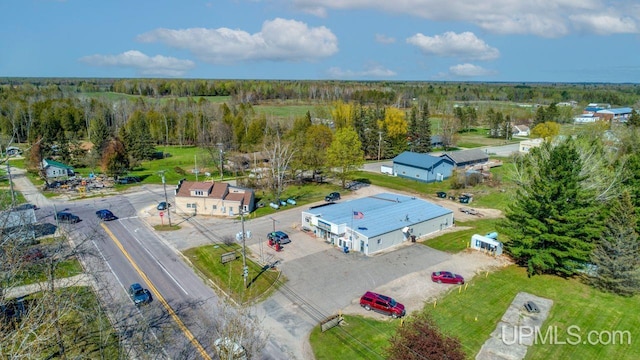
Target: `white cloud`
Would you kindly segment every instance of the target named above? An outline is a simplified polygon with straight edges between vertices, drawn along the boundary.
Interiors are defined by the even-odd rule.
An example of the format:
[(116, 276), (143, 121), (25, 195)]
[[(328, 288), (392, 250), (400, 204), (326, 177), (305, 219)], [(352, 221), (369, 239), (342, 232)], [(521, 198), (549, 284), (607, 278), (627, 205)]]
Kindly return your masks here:
[[(435, 21), (457, 21), (471, 23), (491, 32), (502, 34), (531, 34), (543, 37), (557, 37), (566, 35), (572, 31), (571, 25), (576, 21), (571, 18), (604, 14), (609, 14), (614, 23), (610, 25), (621, 28), (626, 32), (633, 27), (633, 32), (640, 32), (638, 28), (630, 25), (640, 21), (640, 15), (633, 10), (637, 5), (637, 0), (540, 0), (532, 1), (510, 0), (457, 0), (453, 1), (431, 0), (401, 0), (397, 1), (381, 0), (290, 0), (297, 9), (321, 16), (327, 16), (327, 10), (372, 9), (390, 13), (407, 14)], [(589, 30), (599, 34), (603, 33), (600, 26), (583, 26), (580, 30)], [(621, 26), (615, 22), (626, 17)]]
[(80, 61), (94, 66), (111, 67), (125, 67), (134, 68), (140, 75), (149, 76), (157, 76), (178, 77), (182, 76), (189, 70), (195, 68), (195, 63), (190, 60), (183, 60), (175, 58), (158, 55), (151, 57), (137, 50), (130, 50), (123, 53), (115, 55), (102, 55), (96, 54), (80, 58)]
[(492, 60), (498, 58), (500, 54), (498, 49), (491, 47), (482, 40), (478, 38), (472, 32), (464, 32), (459, 34), (452, 32), (445, 32), (444, 34), (431, 37), (419, 33), (407, 39), (407, 43), (417, 46), (425, 55), (431, 55), (464, 58), (462, 59)]
[(270, 21), (265, 21), (260, 32), (252, 34), (242, 30), (234, 30), (227, 28), (210, 29), (204, 28), (195, 28), (176, 30), (159, 28), (138, 36), (138, 40), (144, 42), (161, 42), (171, 47), (188, 50), (204, 61), (216, 64), (230, 64), (240, 61), (281, 60), (288, 61), (312, 61), (330, 56), (338, 52), (338, 44), (337, 37), (327, 28), (323, 26), (310, 28), (304, 23), (299, 21), (277, 18)]
[(382, 43), (385, 44), (395, 43), (396, 41), (396, 39), (392, 37), (389, 37), (385, 35), (381, 34), (376, 34), (375, 37), (376, 42)]
[(637, 23), (634, 19), (627, 17), (617, 17), (613, 15), (599, 14), (584, 14), (580, 15), (576, 15), (569, 17), (573, 21), (575, 27), (585, 32), (593, 33), (601, 35), (607, 35), (619, 33), (637, 33), (639, 29)]
[(372, 64), (365, 66), (365, 69), (361, 71), (345, 70), (338, 67), (333, 67), (327, 70), (327, 74), (330, 78), (337, 79), (350, 79), (373, 78), (386, 79), (397, 75), (397, 73), (391, 70), (387, 69), (380, 65), (376, 64)]
[(454, 76), (459, 77), (476, 77), (481, 76), (492, 75), (496, 73), (495, 71), (486, 69), (482, 67), (468, 63), (460, 64), (449, 67), (449, 73)]

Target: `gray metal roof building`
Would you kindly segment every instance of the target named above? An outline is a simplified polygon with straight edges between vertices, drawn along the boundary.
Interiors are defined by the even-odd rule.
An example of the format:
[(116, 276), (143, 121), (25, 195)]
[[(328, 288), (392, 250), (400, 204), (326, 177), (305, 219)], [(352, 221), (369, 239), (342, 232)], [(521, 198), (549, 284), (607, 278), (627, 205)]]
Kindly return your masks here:
[(390, 248), (411, 239), (412, 236), (419, 237), (445, 229), (453, 225), (453, 211), (414, 197), (390, 193), (381, 193), (376, 195), (339, 203), (329, 204), (309, 209), (302, 212), (302, 226), (314, 232), (315, 236), (322, 238), (329, 242), (342, 248), (346, 247), (350, 250), (361, 252), (366, 255)]

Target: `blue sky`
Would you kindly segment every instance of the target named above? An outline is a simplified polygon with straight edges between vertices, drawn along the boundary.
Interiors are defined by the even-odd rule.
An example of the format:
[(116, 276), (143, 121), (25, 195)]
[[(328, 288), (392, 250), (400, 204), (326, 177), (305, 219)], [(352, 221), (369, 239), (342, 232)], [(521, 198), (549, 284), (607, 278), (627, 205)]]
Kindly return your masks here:
[(636, 0), (283, 0), (158, 0), (98, 1), (76, 0), (0, 0), (0, 77), (165, 77), (169, 78), (347, 80), (549, 82), (621, 82), (640, 83), (640, 3)]

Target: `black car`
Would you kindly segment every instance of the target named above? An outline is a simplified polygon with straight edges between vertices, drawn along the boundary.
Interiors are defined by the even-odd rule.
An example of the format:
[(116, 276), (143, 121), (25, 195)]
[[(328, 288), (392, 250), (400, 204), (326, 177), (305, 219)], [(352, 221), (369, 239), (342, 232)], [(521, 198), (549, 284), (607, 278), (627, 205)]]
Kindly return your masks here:
[(109, 210), (105, 209), (100, 210), (96, 211), (96, 215), (99, 219), (104, 221), (108, 221), (116, 219), (115, 215)]
[(131, 299), (137, 307), (144, 304), (149, 304), (152, 300), (151, 294), (148, 289), (143, 288), (139, 283), (134, 283), (130, 285), (128, 292)]
[(63, 223), (77, 223), (81, 220), (78, 216), (68, 212), (58, 212), (56, 215), (58, 222)]
[(164, 201), (161, 201), (157, 206), (157, 210), (167, 210), (170, 206), (171, 208), (171, 204)]
[(325, 201), (330, 202), (337, 201), (335, 200), (340, 200), (340, 193), (336, 192), (333, 192), (331, 193), (325, 197)]

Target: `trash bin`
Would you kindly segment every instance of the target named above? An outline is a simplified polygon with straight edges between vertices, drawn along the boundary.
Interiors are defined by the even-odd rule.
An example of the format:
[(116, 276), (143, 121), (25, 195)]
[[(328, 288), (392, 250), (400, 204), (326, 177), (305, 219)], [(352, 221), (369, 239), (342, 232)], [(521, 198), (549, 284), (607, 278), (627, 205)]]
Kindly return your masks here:
[(343, 250), (345, 254), (346, 253), (349, 253), (349, 249), (348, 246), (344, 246)]
[(416, 240), (416, 236), (415, 235), (411, 235), (411, 242), (414, 242), (415, 244)]

